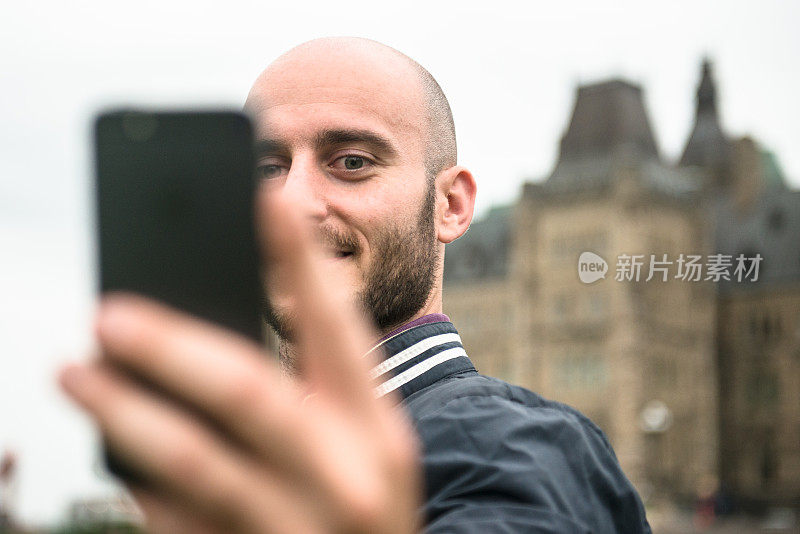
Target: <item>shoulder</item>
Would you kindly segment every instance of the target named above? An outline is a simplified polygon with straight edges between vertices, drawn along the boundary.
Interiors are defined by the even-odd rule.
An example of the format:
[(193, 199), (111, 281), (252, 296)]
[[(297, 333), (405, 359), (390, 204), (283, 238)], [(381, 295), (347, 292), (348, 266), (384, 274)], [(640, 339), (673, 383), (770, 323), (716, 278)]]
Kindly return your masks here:
[(549, 400), (523, 388), (471, 372), (452, 376), (406, 398), (406, 404), (423, 444), (427, 495), (426, 511), (430, 520), (459, 516), (481, 508), (481, 503), (490, 503), (495, 510), (510, 509), (509, 521), (542, 521), (546, 523), (570, 522), (594, 532), (646, 532), (643, 508), (637, 494), (621, 470), (611, 446), (601, 430), (582, 414), (569, 406)]
[(499, 408), (504, 414), (512, 417), (516, 415), (549, 415), (561, 418), (565, 422), (582, 427), (605, 442), (605, 437), (600, 429), (589, 419), (579, 411), (565, 404), (546, 399), (535, 393), (522, 387), (513, 385), (498, 379), (481, 375), (475, 372), (465, 372), (444, 379), (408, 397), (405, 403), (415, 419), (420, 418), (433, 417), (461, 409), (477, 408), (481, 406)]
[[(441, 381), (413, 395), (406, 400), (406, 404), (416, 425), (425, 431), (458, 428), (475, 435), (473, 441), (457, 443), (460, 448), (473, 446), (483, 448), (499, 441), (500, 436), (507, 439), (521, 439), (531, 447), (567, 443), (574, 451), (577, 437), (586, 446), (599, 449), (617, 463), (613, 450), (602, 431), (589, 419), (577, 410), (567, 405), (546, 399), (524, 388), (475, 373), (464, 373)], [(438, 446), (444, 442), (437, 440)]]

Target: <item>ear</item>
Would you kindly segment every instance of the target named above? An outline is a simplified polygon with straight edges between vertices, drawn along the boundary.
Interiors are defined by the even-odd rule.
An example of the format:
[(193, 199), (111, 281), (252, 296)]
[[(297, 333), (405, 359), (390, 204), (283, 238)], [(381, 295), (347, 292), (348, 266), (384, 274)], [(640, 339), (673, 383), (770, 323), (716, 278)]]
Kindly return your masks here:
[(465, 233), (471, 222), (473, 214), (477, 188), (475, 180), (471, 173), (466, 168), (459, 166), (455, 166), (441, 172), (436, 178), (437, 198), (437, 239), (443, 243), (450, 243)]

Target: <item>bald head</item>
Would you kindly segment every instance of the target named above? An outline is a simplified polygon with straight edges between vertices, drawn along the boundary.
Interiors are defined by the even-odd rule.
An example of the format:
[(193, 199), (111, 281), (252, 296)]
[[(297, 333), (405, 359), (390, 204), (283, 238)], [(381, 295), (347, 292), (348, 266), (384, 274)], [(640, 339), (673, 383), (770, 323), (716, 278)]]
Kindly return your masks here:
[(440, 171), (453, 166), (457, 164), (457, 152), (455, 130), (453, 115), (447, 99), (439, 84), (429, 72), (414, 60), (403, 55), (416, 69), (423, 91), (427, 117), (428, 140), (427, 144), (425, 166), (430, 178), (435, 177)]
[[(384, 83), (397, 89), (394, 95), (395, 101), (387, 103), (404, 115), (402, 120), (415, 123), (416, 129), (422, 136), (425, 170), (431, 180), (441, 171), (457, 164), (457, 154), (454, 122), (449, 103), (440, 86), (431, 74), (417, 62), (393, 48), (369, 39), (346, 37), (316, 39), (302, 44), (288, 51), (272, 63), (257, 79), (248, 97), (247, 107), (253, 107), (257, 99), (263, 97), (266, 88), (277, 83), (288, 85), (282, 89), (289, 92), (298, 88), (291, 82), (286, 83), (287, 79), (299, 83), (300, 77), (286, 77), (287, 71), (298, 71), (317, 72), (320, 68), (341, 69), (342, 76), (359, 69), (366, 80), (368, 75), (383, 77)], [(379, 91), (383, 95), (392, 98), (392, 91)], [(339, 96), (332, 94), (329, 98), (333, 99)]]

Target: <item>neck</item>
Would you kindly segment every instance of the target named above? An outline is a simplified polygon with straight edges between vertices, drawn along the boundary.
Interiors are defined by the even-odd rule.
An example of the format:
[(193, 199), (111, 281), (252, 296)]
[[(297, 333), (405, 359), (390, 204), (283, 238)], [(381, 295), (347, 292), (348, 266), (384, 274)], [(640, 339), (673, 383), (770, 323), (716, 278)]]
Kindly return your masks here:
[(442, 301), (441, 280), (438, 280), (435, 285), (423, 307), (410, 317), (403, 321), (383, 329), (379, 333), (378, 339), (383, 339), (393, 332), (400, 328), (404, 325), (419, 319), (425, 316), (433, 314), (443, 314)]

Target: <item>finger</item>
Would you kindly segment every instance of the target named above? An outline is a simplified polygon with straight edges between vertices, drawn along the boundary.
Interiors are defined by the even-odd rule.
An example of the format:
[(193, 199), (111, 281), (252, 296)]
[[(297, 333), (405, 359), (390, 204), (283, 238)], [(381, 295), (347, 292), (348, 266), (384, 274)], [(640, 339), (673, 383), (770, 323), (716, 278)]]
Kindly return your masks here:
[(106, 299), (98, 314), (97, 331), (108, 359), (131, 369), (174, 397), (211, 417), (217, 425), (271, 466), (276, 475), (293, 482), (330, 514), (331, 502), (365, 503), (351, 506), (368, 508), (380, 485), (365, 466), (373, 465), (371, 445), (382, 435), (383, 423), (365, 424), (363, 419), (352, 417), (351, 410), (332, 409), (312, 402), (303, 406), (295, 392), (282, 393), (280, 383), (246, 340), (232, 339), (228, 333), (144, 299), (117, 295)]
[(315, 383), (315, 387), (323, 387), (335, 393), (338, 399), (348, 402), (356, 414), (371, 411), (375, 405), (372, 381), (369, 377), (370, 360), (364, 357), (377, 337), (373, 329), (369, 328), (362, 311), (354, 308), (354, 303), (338, 291), (326, 278), (322, 269), (321, 252), (312, 237), (309, 229), (289, 200), (278, 194), (264, 195), (261, 211), (261, 226), (265, 230), (271, 257), (279, 257), (282, 265), (281, 275), (287, 279), (281, 281), (282, 286), (290, 293), (296, 313), (299, 353), (305, 371)]
[[(367, 327), (363, 317), (348, 307), (349, 299), (342, 297), (326, 282), (320, 259), (306, 228), (287, 201), (276, 195), (265, 199), (263, 228), (267, 229), (271, 254), (281, 258), (285, 286), (292, 294), (297, 312), (297, 331), (301, 357), (305, 359), (306, 371), (317, 371), (311, 378), (315, 389), (322, 385), (334, 395), (321, 395), (310, 402), (311, 405), (327, 403), (333, 397), (337, 401), (333, 411), (342, 410), (347, 416), (346, 421), (332, 414), (318, 418), (315, 425), (326, 438), (324, 452), (328, 462), (319, 462), (330, 496), (356, 517), (367, 517), (391, 500), (391, 489), (384, 485), (386, 474), (392, 476), (398, 486), (410, 486), (417, 492), (416, 451), (413, 440), (404, 431), (406, 421), (399, 419), (392, 407), (392, 398), (375, 399), (374, 384), (369, 377), (370, 361), (363, 356), (377, 335)], [(400, 473), (392, 469), (396, 464), (406, 470)]]
[(126, 463), (143, 474), (160, 491), (167, 493), (188, 510), (209, 511), (215, 521), (229, 532), (250, 532), (262, 528), (270, 532), (293, 532), (287, 528), (306, 528), (307, 516), (318, 512), (315, 506), (299, 497), (295, 491), (263, 468), (252, 463), (229, 449), (226, 444), (176, 408), (146, 393), (114, 371), (98, 365), (81, 366), (74, 365), (65, 368), (60, 377), (63, 388), (95, 418), (109, 444)]
[(305, 478), (311, 474), (303, 459), (306, 448), (308, 432), (307, 422), (300, 412), (301, 394), (280, 378), (279, 372), (250, 341), (147, 300), (129, 296), (116, 295), (105, 299), (98, 314), (97, 325), (98, 337), (108, 359), (129, 369), (171, 396), (206, 415), (238, 441), (275, 465), (299, 471), (298, 477)]

